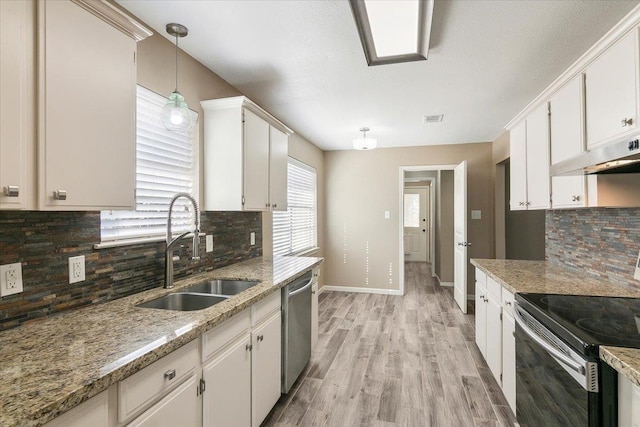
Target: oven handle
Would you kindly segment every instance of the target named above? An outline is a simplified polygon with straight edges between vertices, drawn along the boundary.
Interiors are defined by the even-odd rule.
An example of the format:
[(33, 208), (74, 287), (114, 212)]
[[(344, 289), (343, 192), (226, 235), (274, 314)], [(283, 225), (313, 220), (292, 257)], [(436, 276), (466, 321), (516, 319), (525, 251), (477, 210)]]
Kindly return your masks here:
[(567, 356), (549, 344), (548, 342), (538, 335), (526, 325), (519, 312), (519, 307), (513, 307), (516, 309), (513, 311), (516, 322), (529, 337), (533, 340), (552, 356), (572, 369), (581, 375), (585, 375), (586, 371), (585, 367), (571, 358)]

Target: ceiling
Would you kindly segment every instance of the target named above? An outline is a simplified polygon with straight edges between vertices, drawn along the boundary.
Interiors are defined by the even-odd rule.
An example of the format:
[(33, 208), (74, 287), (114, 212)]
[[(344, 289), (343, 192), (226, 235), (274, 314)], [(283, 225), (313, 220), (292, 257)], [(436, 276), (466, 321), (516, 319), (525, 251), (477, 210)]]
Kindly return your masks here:
[[(368, 67), (348, 2), (344, 0), (274, 0), (228, 1), (116, 0), (120, 4), (161, 34), (169, 38), (164, 29), (165, 23), (178, 22), (189, 27), (189, 36), (180, 41), (180, 47), (304, 137), (324, 150), (351, 149), (351, 141), (360, 136), (359, 128), (366, 126), (371, 129), (367, 136), (378, 138), (378, 147), (431, 145), (494, 141), (508, 122), (637, 4), (639, 1), (479, 0), (436, 1), (428, 61)], [(443, 122), (424, 124), (423, 115), (445, 114)]]

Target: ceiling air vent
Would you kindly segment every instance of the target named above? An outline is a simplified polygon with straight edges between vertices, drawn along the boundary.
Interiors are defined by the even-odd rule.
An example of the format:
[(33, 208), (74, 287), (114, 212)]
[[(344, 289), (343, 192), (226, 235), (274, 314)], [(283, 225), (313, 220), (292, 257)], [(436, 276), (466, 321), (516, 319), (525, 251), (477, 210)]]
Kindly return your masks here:
[(426, 115), (424, 116), (423, 117), (423, 123), (438, 123), (443, 121), (443, 119), (444, 115)]

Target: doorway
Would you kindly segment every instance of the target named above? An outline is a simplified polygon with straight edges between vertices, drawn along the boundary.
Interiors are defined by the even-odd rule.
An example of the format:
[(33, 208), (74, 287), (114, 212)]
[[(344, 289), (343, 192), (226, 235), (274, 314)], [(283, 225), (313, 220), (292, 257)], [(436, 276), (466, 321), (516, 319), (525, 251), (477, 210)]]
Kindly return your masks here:
[(404, 232), (403, 240), (404, 244), (405, 261), (424, 262), (431, 262), (431, 237), (432, 233), (431, 218), (431, 187), (432, 179), (429, 179), (428, 185), (409, 185), (411, 182), (405, 182), (404, 197), (404, 212), (403, 216)]

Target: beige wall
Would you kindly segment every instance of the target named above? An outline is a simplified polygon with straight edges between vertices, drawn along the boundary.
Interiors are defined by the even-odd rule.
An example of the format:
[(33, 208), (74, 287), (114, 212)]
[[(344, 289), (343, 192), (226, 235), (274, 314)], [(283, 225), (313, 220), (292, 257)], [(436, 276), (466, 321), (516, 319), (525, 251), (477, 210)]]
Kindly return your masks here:
[[(200, 139), (199, 152), (203, 152), (203, 140), (204, 135), (203, 126), (203, 111), (199, 101), (211, 99), (242, 95), (239, 91), (186, 53), (179, 51), (179, 75), (178, 88), (184, 97), (190, 109), (198, 112), (199, 135)], [(137, 68), (138, 83), (148, 89), (167, 97), (175, 88), (175, 45), (155, 32), (154, 35), (138, 43)], [(203, 172), (203, 162), (204, 156), (199, 155), (199, 170)], [(203, 189), (203, 173), (200, 173), (199, 189)], [(201, 206), (203, 201), (200, 196)]]
[[(317, 212), (318, 252), (313, 256), (324, 256), (324, 229), (325, 195), (324, 164), (323, 151), (299, 135), (294, 134), (289, 137), (289, 156), (306, 164), (316, 169), (317, 189)], [(272, 229), (272, 212), (265, 212), (262, 217), (263, 237), (263, 254), (266, 256), (271, 256), (273, 252)], [(319, 281), (319, 286), (324, 286), (324, 262), (321, 266), (321, 273)]]
[[(490, 143), (469, 144), (379, 149), (372, 151), (343, 151), (325, 152), (326, 202), (325, 281), (327, 285), (399, 290), (399, 276), (403, 266), (399, 265), (400, 222), (400, 197), (399, 166), (453, 165), (468, 160), (468, 240), (473, 244), (469, 249), (469, 257), (491, 257), (493, 245), (492, 152)], [(482, 220), (470, 220), (470, 212), (474, 208), (482, 211)], [(473, 269), (469, 267), (469, 293), (473, 293)], [(384, 211), (390, 211), (390, 219), (385, 219)]]
[(439, 173), (437, 197), (436, 226), (436, 255), (434, 268), (437, 275), (441, 282), (446, 282), (450, 283), (454, 281), (454, 260), (452, 255), (454, 252), (454, 227), (453, 220), (454, 198), (454, 175), (453, 171), (447, 170), (443, 170)]

